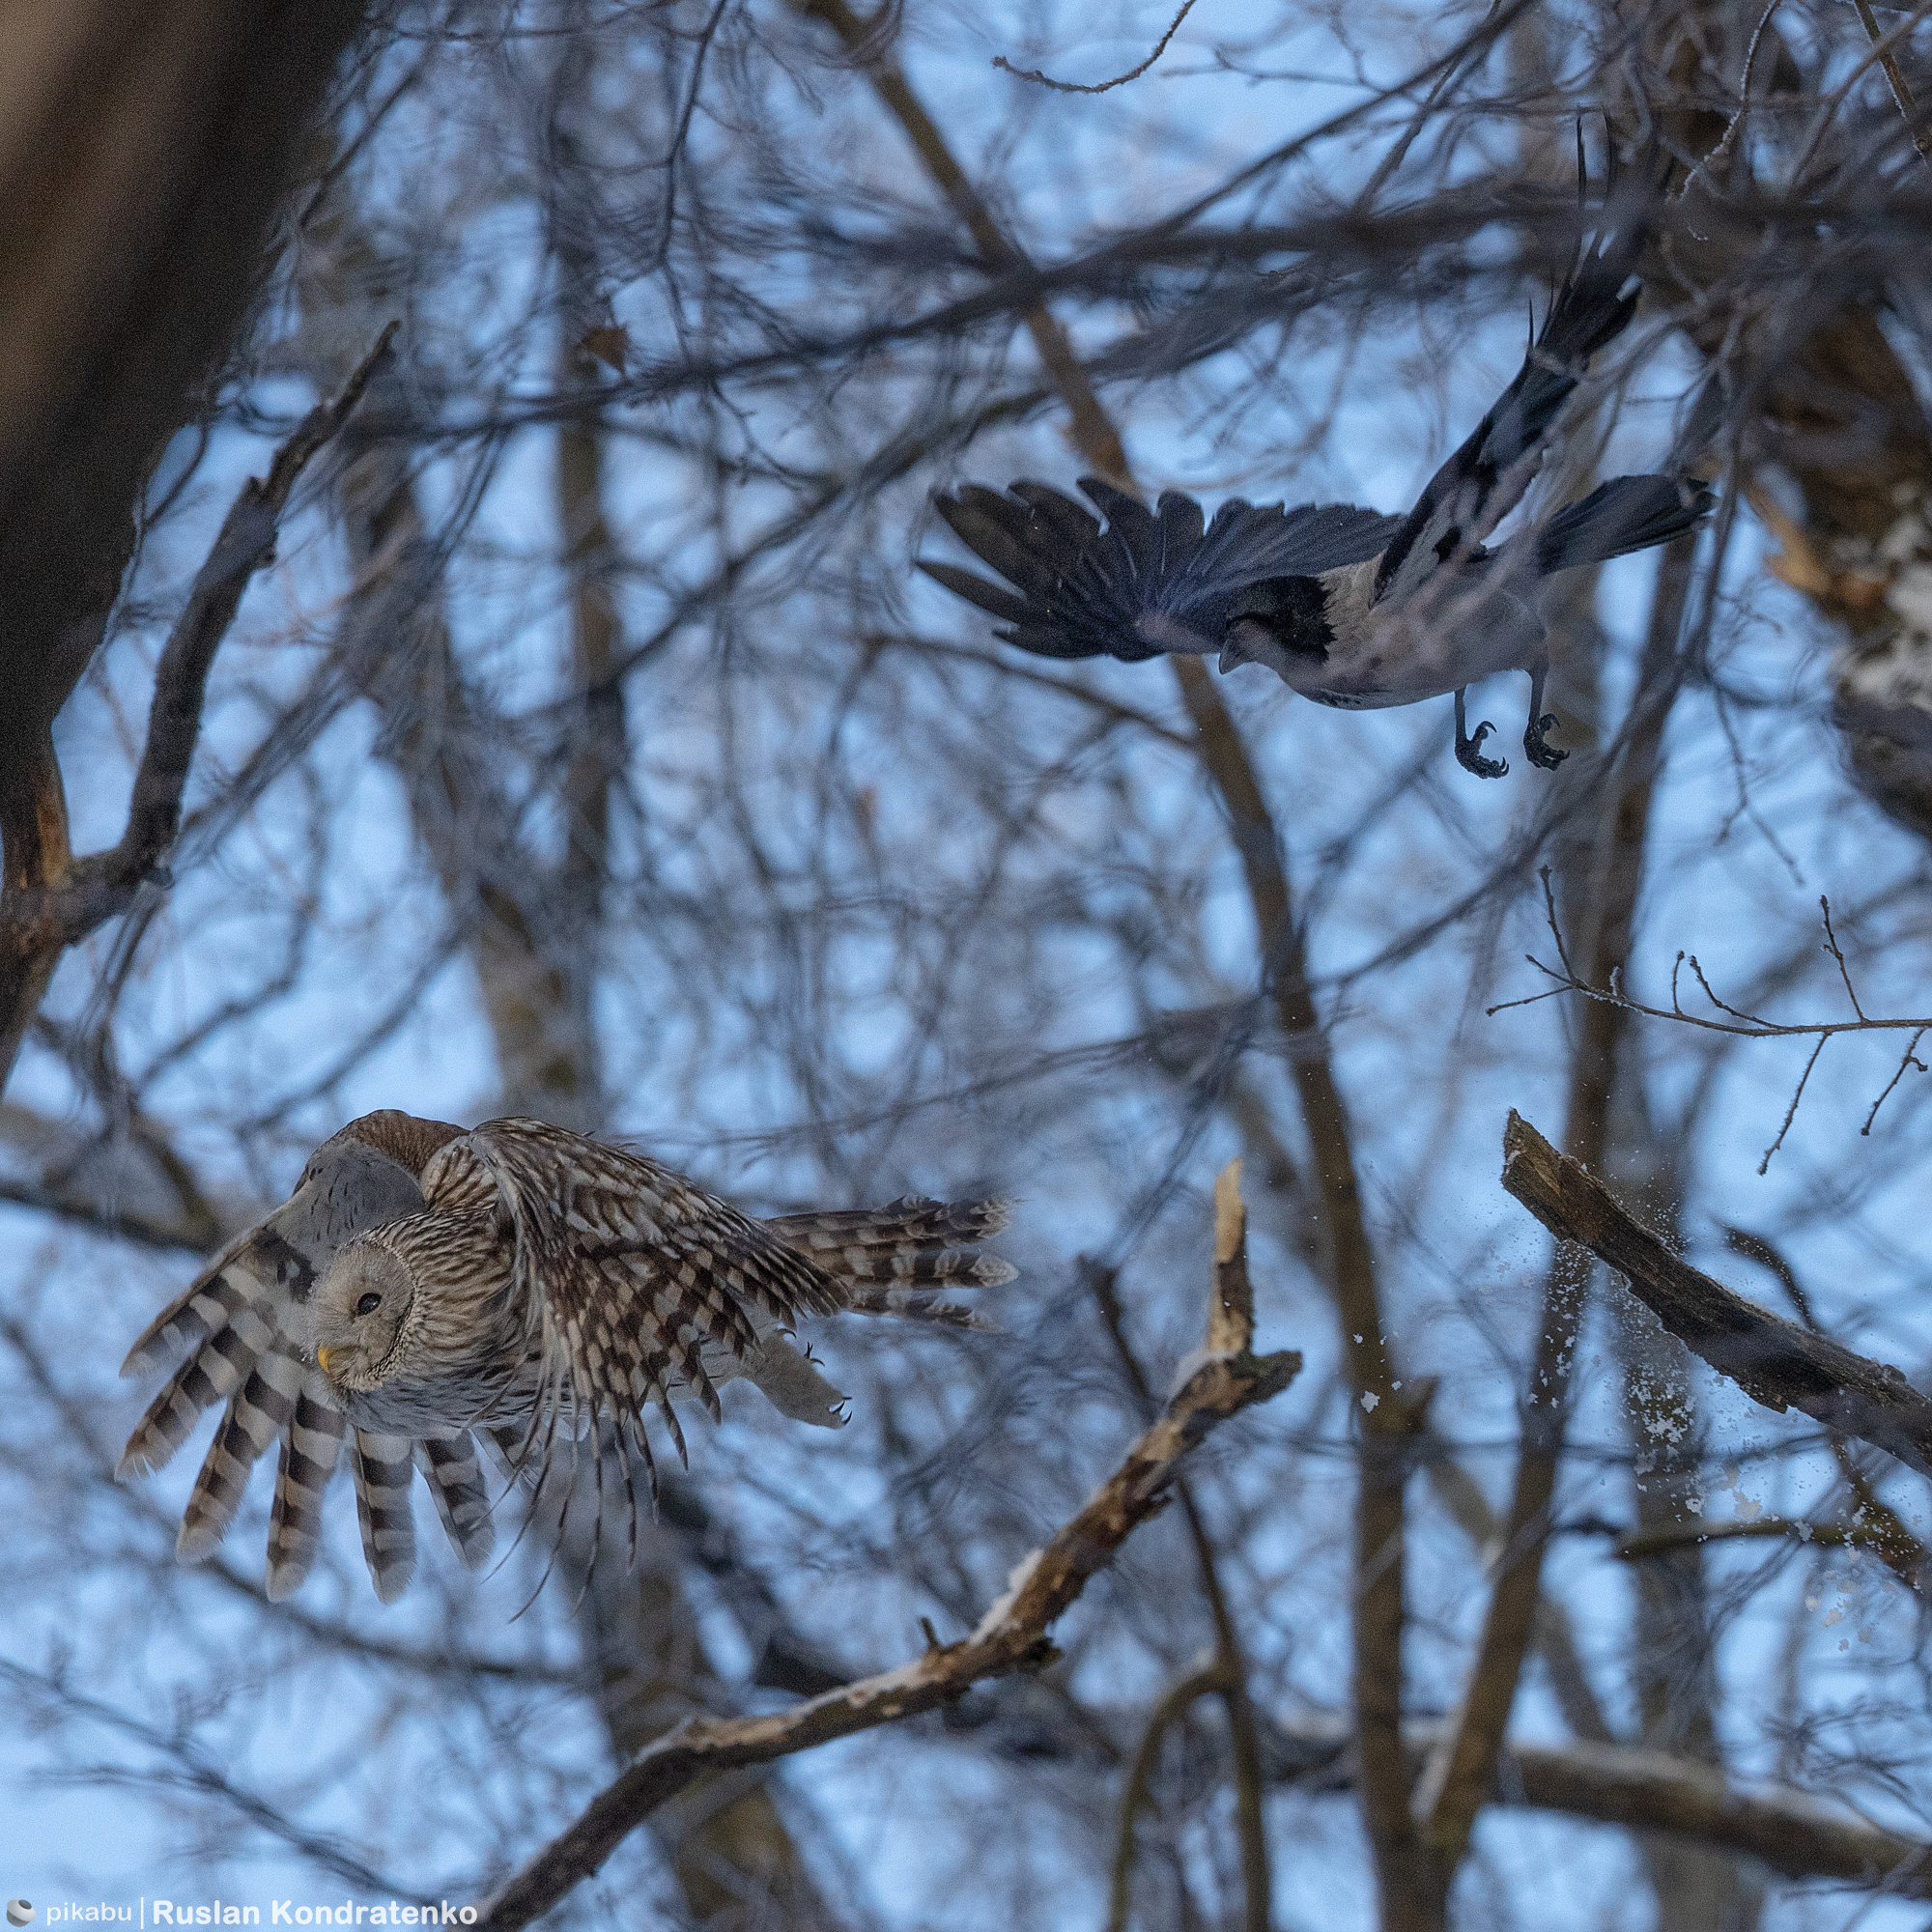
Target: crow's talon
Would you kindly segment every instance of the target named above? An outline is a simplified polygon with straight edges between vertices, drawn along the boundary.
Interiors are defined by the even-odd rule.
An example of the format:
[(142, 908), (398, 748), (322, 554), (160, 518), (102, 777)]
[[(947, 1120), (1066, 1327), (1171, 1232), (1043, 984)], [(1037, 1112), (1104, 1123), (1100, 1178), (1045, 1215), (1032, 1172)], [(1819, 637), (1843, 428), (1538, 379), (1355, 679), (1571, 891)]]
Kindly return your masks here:
[(1485, 758), (1479, 754), (1479, 747), (1494, 728), (1492, 723), (1485, 721), (1478, 724), (1473, 733), (1465, 739), (1459, 734), (1456, 746), (1456, 755), (1460, 764), (1470, 773), (1481, 778), (1498, 779), (1508, 774), (1507, 760)]
[(1553, 714), (1545, 714), (1539, 717), (1533, 715), (1524, 732), (1525, 752), (1534, 765), (1546, 770), (1554, 770), (1568, 757), (1569, 752), (1548, 746), (1544, 736), (1545, 732), (1558, 722)]

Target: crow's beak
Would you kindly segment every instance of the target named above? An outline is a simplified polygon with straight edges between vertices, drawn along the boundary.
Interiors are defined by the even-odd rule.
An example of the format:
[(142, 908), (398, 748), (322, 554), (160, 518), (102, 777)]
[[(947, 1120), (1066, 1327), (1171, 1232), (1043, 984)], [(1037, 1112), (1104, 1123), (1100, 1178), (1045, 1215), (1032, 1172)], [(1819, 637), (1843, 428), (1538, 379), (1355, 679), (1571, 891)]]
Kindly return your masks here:
[(1254, 661), (1250, 655), (1238, 642), (1231, 639), (1224, 641), (1218, 660), (1218, 668), (1224, 674), (1240, 666)]

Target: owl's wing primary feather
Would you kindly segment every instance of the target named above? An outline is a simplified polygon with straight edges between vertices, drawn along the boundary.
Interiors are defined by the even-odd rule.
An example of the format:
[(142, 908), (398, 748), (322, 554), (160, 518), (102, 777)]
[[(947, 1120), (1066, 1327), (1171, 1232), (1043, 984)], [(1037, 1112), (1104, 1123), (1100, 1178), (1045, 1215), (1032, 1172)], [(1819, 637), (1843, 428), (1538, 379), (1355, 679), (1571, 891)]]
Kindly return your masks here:
[(365, 1559), (380, 1601), (393, 1603), (406, 1588), (413, 1573), (416, 1550), (410, 1493), (413, 1468), (412, 1438), (355, 1427), (351, 1430), (351, 1463)]
[[(158, 1469), (181, 1448), (210, 1406), (225, 1406), (185, 1513), (176, 1548), (179, 1561), (198, 1562), (213, 1551), (233, 1522), (254, 1464), (273, 1442), (280, 1446), (268, 1548), (267, 1595), (276, 1602), (292, 1594), (308, 1574), (319, 1542), (323, 1497), (350, 1430), (339, 1395), (314, 1366), (305, 1312), (315, 1282), (336, 1250), (355, 1233), (422, 1209), (416, 1171), (431, 1150), (463, 1130), (386, 1111), (355, 1122), (316, 1151), (289, 1200), (229, 1244), (149, 1326), (128, 1354), (121, 1373), (137, 1375), (185, 1351), (130, 1436), (116, 1472), (122, 1479)], [(372, 1577), (386, 1602), (406, 1583), (414, 1557), (407, 1496), (412, 1456), (420, 1452), (426, 1478), (460, 1556), (473, 1567), (487, 1556), (491, 1535), (474, 1448), (466, 1435), (395, 1449), (359, 1432), (351, 1460)]]
[(1222, 649), (1226, 625), (1239, 592), (1260, 580), (1309, 575), (1373, 558), (1403, 525), (1403, 519), (1347, 505), (1255, 506), (1236, 499), (1223, 504), (1208, 523), (1192, 497), (1164, 493), (1153, 510), (1097, 478), (1083, 478), (1078, 485), (1106, 518), (1105, 526), (1073, 499), (1035, 481), (1015, 481), (1007, 494), (972, 485), (937, 499), (939, 513), (963, 544), (1014, 586), (1009, 589), (952, 565), (920, 559), (921, 570), (1008, 625), (998, 636), (1036, 654), (1070, 659), (1105, 655), (1135, 662), (1165, 653), (1210, 654)]
[[(683, 1455), (682, 1432), (669, 1403), (672, 1390), (686, 1386), (719, 1417), (718, 1380), (739, 1374), (759, 1381), (788, 1414), (807, 1402), (800, 1372), (816, 1375), (775, 1332), (808, 1315), (835, 1314), (845, 1300), (836, 1280), (798, 1248), (656, 1161), (533, 1120), (513, 1118), (490, 1122), (439, 1151), (423, 1173), (423, 1192), (432, 1213), (493, 1209), (514, 1243), (514, 1291), (538, 1355), (538, 1389), (529, 1440), (548, 1440), (567, 1412), (578, 1431), (605, 1415), (630, 1431), (648, 1463), (639, 1418), (655, 1404)], [(827, 1416), (840, 1398), (820, 1382)]]
[(760, 1224), (783, 1242), (809, 1255), (820, 1268), (843, 1282), (912, 1289), (954, 1285), (996, 1286), (1013, 1279), (1015, 1270), (1002, 1258), (971, 1251), (971, 1245), (997, 1236), (1010, 1224), (1011, 1203), (1002, 1198), (952, 1204), (923, 1196), (907, 1196), (877, 1208), (815, 1210), (770, 1218)]

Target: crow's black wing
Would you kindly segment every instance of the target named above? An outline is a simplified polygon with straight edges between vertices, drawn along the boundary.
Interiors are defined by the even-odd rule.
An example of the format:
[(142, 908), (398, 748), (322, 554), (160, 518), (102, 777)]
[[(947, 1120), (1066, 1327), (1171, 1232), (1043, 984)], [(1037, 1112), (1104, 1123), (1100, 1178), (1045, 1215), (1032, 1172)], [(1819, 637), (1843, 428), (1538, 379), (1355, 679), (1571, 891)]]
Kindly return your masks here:
[(1084, 478), (1079, 486), (1106, 518), (1105, 526), (1075, 500), (1036, 482), (1017, 481), (1005, 494), (973, 485), (936, 500), (941, 515), (966, 547), (1007, 581), (1007, 587), (948, 564), (919, 560), (927, 575), (1010, 627), (998, 635), (1035, 653), (1065, 659), (1104, 655), (1135, 662), (1165, 653), (1217, 653), (1233, 601), (1246, 585), (1272, 577), (1310, 575), (1375, 556), (1403, 520), (1347, 505), (1254, 506), (1238, 500), (1223, 504), (1209, 524), (1192, 497), (1163, 493), (1154, 511), (1099, 479)]

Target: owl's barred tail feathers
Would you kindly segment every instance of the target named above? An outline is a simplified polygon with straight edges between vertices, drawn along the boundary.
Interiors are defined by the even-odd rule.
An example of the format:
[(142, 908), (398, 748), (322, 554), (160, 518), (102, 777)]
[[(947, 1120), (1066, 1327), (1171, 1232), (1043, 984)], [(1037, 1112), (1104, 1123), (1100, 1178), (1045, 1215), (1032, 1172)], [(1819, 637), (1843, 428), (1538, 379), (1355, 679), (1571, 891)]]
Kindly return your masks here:
[(763, 1225), (789, 1246), (804, 1254), (846, 1292), (845, 1306), (856, 1312), (919, 1316), (932, 1311), (923, 1296), (939, 1288), (995, 1287), (1013, 1279), (1017, 1269), (998, 1256), (971, 1251), (971, 1245), (996, 1236), (1009, 1224), (1012, 1203), (1002, 1198), (952, 1204), (920, 1196), (907, 1196), (875, 1209), (823, 1210), (773, 1218)]
[(919, 1196), (907, 1196), (875, 1209), (821, 1210), (773, 1218), (764, 1225), (788, 1245), (805, 1254), (838, 1286), (846, 1312), (912, 1320), (966, 1329), (990, 1329), (998, 1326), (965, 1306), (933, 1299), (935, 1290), (1000, 1286), (1015, 1277), (1017, 1270), (1002, 1257), (973, 1251), (970, 1245), (996, 1236), (1010, 1223), (1012, 1204), (1002, 1197), (955, 1204)]

